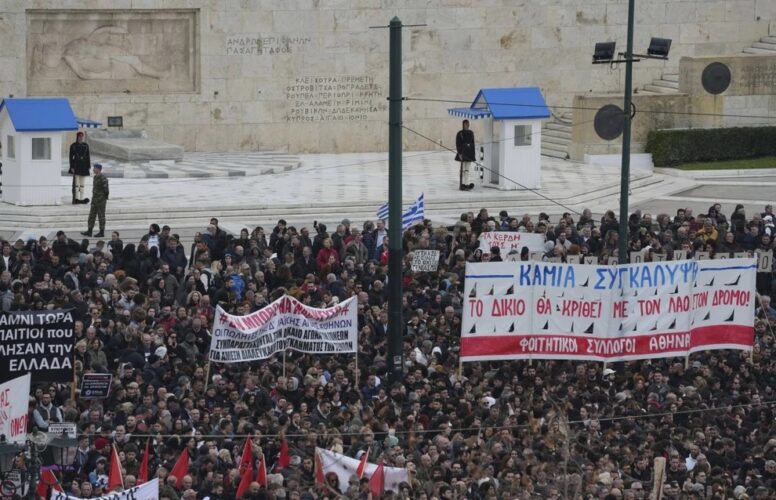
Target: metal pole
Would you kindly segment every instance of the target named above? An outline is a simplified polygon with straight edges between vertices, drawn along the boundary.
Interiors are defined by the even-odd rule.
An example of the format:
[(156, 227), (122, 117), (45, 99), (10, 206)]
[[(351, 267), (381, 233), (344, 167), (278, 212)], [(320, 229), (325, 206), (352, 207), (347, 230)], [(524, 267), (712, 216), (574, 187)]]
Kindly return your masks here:
[(402, 23), (398, 17), (394, 17), (390, 22), (389, 103), (389, 225), (388, 233), (389, 243), (388, 288), (389, 310), (388, 341), (388, 358), (391, 383), (400, 380), (402, 373), (402, 329), (403, 325), (402, 312), (402, 161), (402, 46)]
[(30, 458), (29, 483), (27, 495), (30, 500), (34, 500), (36, 497), (36, 490), (40, 477), (40, 470), (41, 464), (40, 455), (40, 451), (37, 445), (29, 439), (28, 443)]
[(630, 160), (632, 89), (634, 23), (635, 0), (629, 0), (628, 9), (627, 44), (625, 55), (626, 65), (624, 97), (624, 127), (623, 134), (621, 180), (619, 235), (619, 264), (627, 263), (629, 201), (629, 182)]

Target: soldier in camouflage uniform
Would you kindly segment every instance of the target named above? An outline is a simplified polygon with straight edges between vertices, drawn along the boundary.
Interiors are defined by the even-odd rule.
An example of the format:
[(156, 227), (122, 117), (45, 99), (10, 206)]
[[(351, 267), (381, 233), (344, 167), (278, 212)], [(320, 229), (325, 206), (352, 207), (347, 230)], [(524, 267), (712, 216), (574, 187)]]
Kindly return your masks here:
[(88, 230), (80, 234), (91, 237), (96, 217), (98, 218), (100, 229), (98, 233), (93, 236), (98, 237), (104, 237), (105, 225), (105, 216), (106, 204), (109, 197), (109, 183), (107, 177), (102, 174), (102, 165), (95, 162), (94, 167), (93, 190), (90, 211), (88, 218)]

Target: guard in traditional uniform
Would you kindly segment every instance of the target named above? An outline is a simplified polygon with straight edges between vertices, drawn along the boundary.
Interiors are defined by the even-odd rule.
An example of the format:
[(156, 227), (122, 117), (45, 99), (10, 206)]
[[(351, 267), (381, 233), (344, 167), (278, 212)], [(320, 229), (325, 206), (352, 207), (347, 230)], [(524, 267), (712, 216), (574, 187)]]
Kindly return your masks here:
[(109, 197), (109, 182), (106, 176), (102, 172), (103, 168), (101, 164), (95, 162), (94, 169), (93, 188), (90, 211), (88, 218), (88, 230), (80, 234), (86, 236), (92, 236), (92, 232), (94, 227), (95, 219), (99, 219), (99, 225), (100, 229), (98, 233), (93, 236), (98, 237), (104, 237), (106, 216), (105, 215), (107, 201)]
[(470, 181), (471, 169), (471, 164), (476, 161), (475, 143), (475, 139), (473, 131), (469, 129), (469, 120), (463, 120), (462, 125), (462, 129), (456, 134), (456, 161), (460, 162), (459, 181), (459, 190), (470, 190), (474, 188), (474, 183)]
[(85, 140), (83, 132), (77, 132), (76, 141), (70, 145), (69, 160), (69, 173), (73, 176), (72, 187), (72, 204), (85, 204), (89, 202), (89, 198), (84, 198), (86, 178), (90, 175), (90, 168), (91, 164), (89, 147)]

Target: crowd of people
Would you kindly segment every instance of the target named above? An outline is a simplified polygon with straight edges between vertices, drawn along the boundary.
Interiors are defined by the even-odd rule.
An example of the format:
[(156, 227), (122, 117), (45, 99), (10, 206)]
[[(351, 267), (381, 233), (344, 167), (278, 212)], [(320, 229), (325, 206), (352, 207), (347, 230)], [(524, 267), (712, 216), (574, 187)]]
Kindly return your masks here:
[[(297, 229), (280, 220), (274, 228), (257, 227), (228, 235), (213, 218), (186, 253), (174, 228), (152, 224), (140, 241), (123, 241), (116, 231), (108, 239), (76, 241), (60, 230), (54, 240), (2, 242), (0, 261), (0, 305), (2, 311), (70, 308), (75, 312), (75, 373), (109, 372), (115, 380), (106, 400), (71, 399), (69, 384), (56, 382), (33, 389), (29, 430), (45, 430), (52, 421), (77, 422), (79, 437), (73, 460), (58, 464), (56, 475), (63, 490), (86, 499), (105, 493), (111, 448), (118, 450), (126, 488), (135, 485), (148, 442), (151, 477), (161, 478), (160, 499), (232, 499), (241, 480), (240, 463), (246, 437), (252, 440), (253, 469), (262, 458), (269, 472), (266, 485), (252, 483), (243, 499), (371, 498), (366, 478), (353, 477), (342, 495), (333, 476), (316, 487), (314, 449), (320, 447), (409, 470), (409, 480), (382, 497), (423, 499), (648, 498), (654, 483), (653, 459), (667, 459), (663, 498), (773, 498), (776, 482), (774, 323), (776, 312), (769, 304), (770, 274), (757, 281), (762, 300), (757, 311), (753, 352), (717, 351), (693, 354), (687, 366), (684, 359), (657, 359), (611, 364), (561, 361), (458, 363), (465, 263), (507, 259), (497, 251), (481, 252), (477, 239), (482, 231), (529, 231), (546, 235), (546, 258), (593, 254), (603, 263), (616, 251), (619, 237), (627, 237), (630, 252), (643, 252), (646, 261), (675, 252), (773, 252), (773, 207), (748, 216), (740, 204), (727, 219), (716, 204), (703, 215), (684, 208), (672, 216), (635, 213), (628, 219), (628, 236), (620, 235), (613, 211), (597, 219), (588, 211), (554, 220), (545, 215), (466, 213), (452, 226), (419, 223), (404, 233), (403, 370), (401, 380), (389, 381), (386, 345), (388, 234), (383, 220), (356, 225), (345, 219), (330, 231), (323, 223)], [(257, 310), (286, 293), (313, 307), (326, 307), (356, 295), (359, 327), (358, 369), (353, 355), (311, 355), (292, 352), (260, 362), (226, 365), (207, 362), (215, 306), (240, 315)], [(409, 256), (414, 249), (439, 249), (440, 260), (437, 272), (411, 273)], [(189, 467), (183, 479), (170, 474), (180, 453), (188, 453)], [(290, 464), (275, 467), (283, 442), (289, 444)], [(14, 466), (28, 467), (22, 454)]]

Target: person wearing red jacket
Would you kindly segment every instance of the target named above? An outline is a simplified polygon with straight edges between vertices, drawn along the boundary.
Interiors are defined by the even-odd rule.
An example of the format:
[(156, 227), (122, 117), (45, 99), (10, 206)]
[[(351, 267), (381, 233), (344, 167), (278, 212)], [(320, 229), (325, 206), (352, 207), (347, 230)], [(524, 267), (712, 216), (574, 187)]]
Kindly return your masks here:
[(339, 254), (333, 247), (333, 242), (331, 238), (326, 238), (323, 242), (323, 247), (319, 251), (316, 257), (316, 261), (319, 267), (321, 268), (329, 264), (330, 257), (334, 257), (336, 263), (339, 264), (340, 260)]

